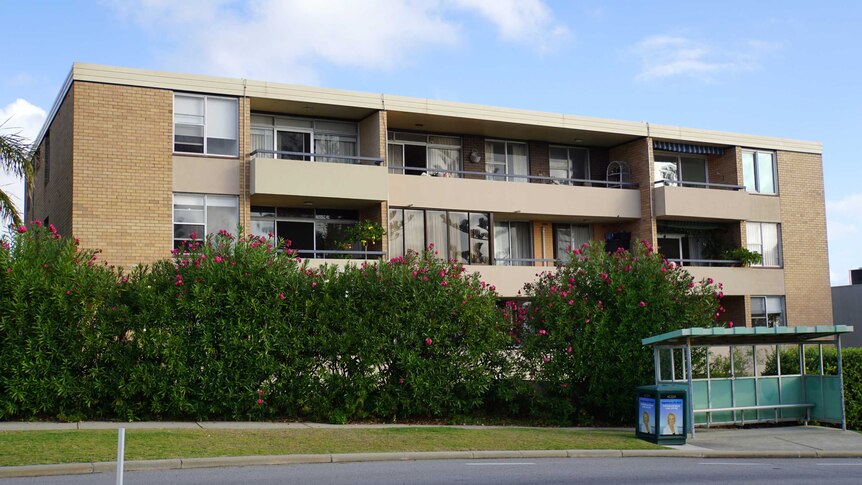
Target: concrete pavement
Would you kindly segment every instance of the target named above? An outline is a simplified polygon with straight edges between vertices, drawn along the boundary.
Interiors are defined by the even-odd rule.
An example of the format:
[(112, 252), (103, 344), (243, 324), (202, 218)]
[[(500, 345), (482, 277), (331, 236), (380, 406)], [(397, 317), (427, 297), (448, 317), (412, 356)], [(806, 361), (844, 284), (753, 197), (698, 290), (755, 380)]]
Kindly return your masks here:
[[(830, 428), (811, 426), (739, 429), (698, 429), (696, 436), (685, 445), (651, 450), (535, 450), (363, 453), (228, 457), (125, 461), (125, 470), (153, 470), (293, 464), (457, 459), (566, 458), (616, 458), (645, 457), (694, 458), (862, 458), (862, 434)], [(383, 424), (334, 425), (311, 423), (223, 422), (148, 422), (126, 423), (106, 422), (46, 423), (0, 422), (0, 431), (99, 429), (115, 429), (122, 427), (130, 429), (273, 429), (346, 428), (376, 428), (411, 427), (415, 425)], [(0, 477), (84, 474), (114, 471), (116, 465), (112, 462), (0, 467)], [(457, 426), (461, 428), (491, 428), (487, 426)]]

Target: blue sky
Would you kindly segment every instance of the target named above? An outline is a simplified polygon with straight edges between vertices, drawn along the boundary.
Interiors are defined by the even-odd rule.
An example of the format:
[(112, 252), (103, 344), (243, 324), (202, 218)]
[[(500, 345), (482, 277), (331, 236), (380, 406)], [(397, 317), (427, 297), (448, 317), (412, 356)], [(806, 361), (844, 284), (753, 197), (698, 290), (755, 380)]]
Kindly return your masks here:
[(4, 6), (5, 69), (0, 81), (0, 119), (30, 135), (38, 129), (74, 61), (270, 80), (403, 95), (819, 141), (823, 143), (832, 283), (849, 284), (848, 269), (862, 267), (862, 186), (855, 141), (862, 126), (862, 99), (859, 89), (862, 67), (862, 43), (857, 36), (862, 20), (862, 2), (742, 1), (704, 2), (680, 1), (625, 2), (621, 1), (463, 0), (414, 1), (406, 0), (304, 0), (204, 1), (140, 0), (7, 2)]

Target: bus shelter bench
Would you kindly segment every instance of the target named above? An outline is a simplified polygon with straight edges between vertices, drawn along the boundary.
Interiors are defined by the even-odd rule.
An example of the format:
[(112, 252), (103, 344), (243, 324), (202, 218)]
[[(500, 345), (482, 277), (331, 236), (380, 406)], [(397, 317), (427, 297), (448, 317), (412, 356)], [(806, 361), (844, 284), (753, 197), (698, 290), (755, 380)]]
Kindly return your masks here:
[[(694, 409), (692, 413), (707, 413), (728, 412), (752, 410), (758, 411), (761, 410), (774, 410), (774, 419), (777, 424), (778, 420), (778, 414), (780, 409), (805, 409), (805, 424), (810, 420), (810, 412), (814, 405), (810, 403), (802, 403), (800, 404), (789, 404), (767, 405), (739, 406), (716, 408), (698, 409)], [(743, 412), (742, 421), (743, 425), (745, 422)]]

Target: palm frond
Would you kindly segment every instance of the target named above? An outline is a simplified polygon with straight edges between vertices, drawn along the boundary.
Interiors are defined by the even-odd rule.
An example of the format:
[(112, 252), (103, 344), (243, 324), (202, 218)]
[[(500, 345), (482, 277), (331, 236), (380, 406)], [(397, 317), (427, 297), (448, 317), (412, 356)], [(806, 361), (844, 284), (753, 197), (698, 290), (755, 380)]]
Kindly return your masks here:
[(33, 173), (34, 164), (33, 161), (34, 157), (31, 151), (31, 146), (27, 141), (20, 133), (8, 132), (8, 129), (3, 129), (7, 121), (0, 124), (0, 169), (13, 175), (30, 179)]
[(6, 192), (0, 189), (0, 221), (10, 221), (17, 226), (22, 225), (21, 216), (13, 202), (11, 196)]

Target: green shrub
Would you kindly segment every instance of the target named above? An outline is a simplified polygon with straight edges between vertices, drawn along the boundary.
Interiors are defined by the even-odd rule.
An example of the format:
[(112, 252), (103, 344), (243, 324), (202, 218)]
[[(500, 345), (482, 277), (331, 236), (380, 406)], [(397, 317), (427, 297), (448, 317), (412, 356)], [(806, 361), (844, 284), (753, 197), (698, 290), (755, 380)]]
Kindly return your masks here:
[(544, 385), (545, 405), (561, 420), (576, 420), (584, 411), (597, 418), (613, 422), (627, 422), (633, 418), (635, 405), (632, 395), (635, 386), (651, 382), (653, 378), (653, 352), (641, 344), (641, 339), (680, 328), (712, 325), (723, 309), (719, 303), (721, 294), (711, 280), (695, 283), (687, 272), (666, 262), (646, 244), (637, 244), (633, 251), (605, 252), (603, 245), (595, 243), (570, 252), (570, 261), (525, 287), (526, 297), (531, 301), (520, 318), (515, 318), (517, 339), (522, 340), (524, 365), (529, 375)]
[(110, 364), (112, 348), (124, 336), (115, 325), (117, 273), (97, 262), (96, 252), (79, 250), (74, 240), (59, 237), (52, 226), (45, 228), (39, 222), (17, 228), (12, 241), (3, 240), (0, 250), (0, 378), (0, 419), (9, 419), (21, 416), (72, 420), (84, 417), (99, 417), (110, 414), (108, 403), (115, 390), (117, 369)]

